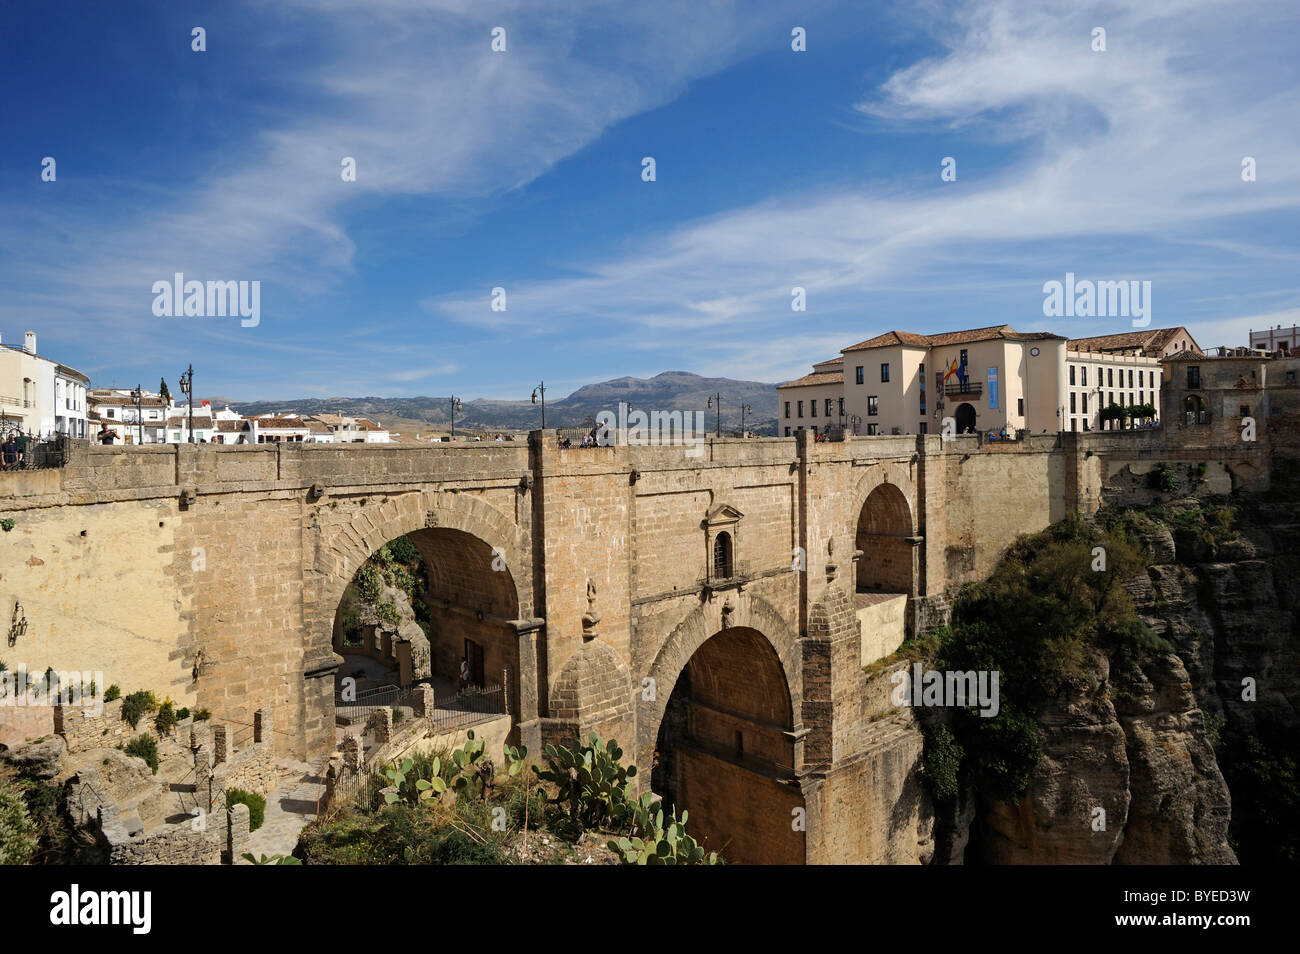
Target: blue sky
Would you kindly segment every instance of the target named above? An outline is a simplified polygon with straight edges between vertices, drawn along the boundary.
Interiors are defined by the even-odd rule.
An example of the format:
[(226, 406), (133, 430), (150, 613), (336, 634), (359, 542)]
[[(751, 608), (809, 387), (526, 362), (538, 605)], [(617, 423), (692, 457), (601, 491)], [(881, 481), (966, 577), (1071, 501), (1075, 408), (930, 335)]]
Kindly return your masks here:
[[(560, 2), (280, 0), (273, 2), (0, 3), (0, 332), (9, 344), (36, 329), (42, 353), (88, 372), (96, 385), (171, 382), (193, 361), (199, 393), (244, 399), (416, 394), (525, 399), (540, 378), (558, 395), (591, 381), (677, 369), (776, 382), (890, 327), (929, 333), (998, 323), (1077, 336), (1129, 330), (1129, 319), (1044, 319), (1042, 285), (1073, 271), (1080, 279), (1152, 281), (1153, 326), (1187, 324), (1205, 346), (1245, 343), (1246, 328), (1300, 322), (1300, 57), (1300, 11), (1294, 3), (1149, 0), (1127, 4), (1006, 0), (972, 3)], [(151, 285), (180, 271), (189, 279), (261, 281), (261, 324), (244, 329), (237, 318), (156, 318)], [(957, 181), (940, 181), (943, 157), (957, 159)], [(641, 181), (642, 156), (657, 160), (657, 181)], [(793, 286), (806, 288), (807, 311), (791, 311)], [(205, 28), (207, 52), (191, 51), (192, 27)], [(357, 159), (357, 181), (339, 176), (343, 156)], [(506, 288), (506, 311), (490, 310), (493, 287)], [(1244, 156), (1256, 159), (1257, 181), (1241, 181)], [(807, 51), (791, 50), (792, 28), (806, 29)], [(57, 180), (40, 180), (45, 156), (57, 161)], [(1094, 27), (1106, 29), (1106, 52), (1091, 50)], [(506, 28), (506, 52), (490, 49), (496, 26)]]

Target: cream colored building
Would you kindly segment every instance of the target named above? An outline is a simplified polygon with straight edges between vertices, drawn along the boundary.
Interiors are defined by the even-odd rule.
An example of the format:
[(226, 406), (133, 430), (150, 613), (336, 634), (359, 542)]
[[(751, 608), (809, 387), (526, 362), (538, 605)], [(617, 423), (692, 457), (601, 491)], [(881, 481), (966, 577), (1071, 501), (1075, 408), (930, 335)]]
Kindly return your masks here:
[(844, 383), (848, 429), (851, 434), (872, 435), (941, 433), (944, 419), (952, 417), (957, 433), (981, 431), (1056, 430), (1065, 397), (1063, 382), (1065, 339), (1050, 333), (1019, 333), (1007, 325), (930, 335), (891, 331), (844, 349)]
[(812, 373), (801, 378), (778, 386), (780, 401), (778, 408), (778, 435), (791, 436), (800, 426), (811, 430), (816, 434), (823, 434), (831, 425), (842, 424), (845, 410), (842, 367), (843, 359), (837, 358), (815, 364)]
[(896, 435), (942, 433), (944, 418), (951, 418), (957, 432), (1036, 433), (1098, 429), (1100, 408), (1112, 404), (1130, 407), (1151, 403), (1159, 416), (1160, 358), (1183, 351), (1201, 352), (1185, 328), (1159, 329), (1071, 341), (1050, 332), (1018, 333), (1009, 324), (932, 335), (893, 330), (846, 348), (841, 357), (814, 365), (811, 374), (778, 386), (778, 435), (787, 436), (802, 427), (822, 433), (832, 424), (843, 425), (847, 433), (861, 435)]

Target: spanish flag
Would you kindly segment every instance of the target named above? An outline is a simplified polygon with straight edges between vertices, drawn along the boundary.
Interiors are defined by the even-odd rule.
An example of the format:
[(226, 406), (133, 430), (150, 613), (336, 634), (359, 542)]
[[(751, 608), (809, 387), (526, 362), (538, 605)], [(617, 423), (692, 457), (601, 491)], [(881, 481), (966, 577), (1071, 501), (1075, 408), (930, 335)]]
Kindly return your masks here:
[(954, 358), (943, 378), (945, 382), (950, 377), (954, 375), (958, 372), (958, 361)]

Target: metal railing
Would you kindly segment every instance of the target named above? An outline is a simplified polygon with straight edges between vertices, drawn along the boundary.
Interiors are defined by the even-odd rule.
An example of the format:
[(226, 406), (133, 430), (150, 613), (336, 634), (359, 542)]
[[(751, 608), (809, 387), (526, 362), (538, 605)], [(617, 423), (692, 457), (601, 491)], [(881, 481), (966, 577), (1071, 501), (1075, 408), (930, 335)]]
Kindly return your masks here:
[[(0, 451), (0, 467), (4, 470), (26, 470), (60, 468), (67, 463), (68, 456), (69, 438), (63, 434), (46, 439), (39, 439), (24, 435), (15, 442), (14, 461), (7, 461), (8, 452)], [(0, 426), (0, 446), (4, 445), (11, 432)]]
[(504, 713), (504, 691), (502, 686), (498, 685), (481, 689), (471, 688), (448, 698), (439, 699), (435, 696), (435, 710), (424, 717), (431, 733), (439, 734), (475, 724)]
[(357, 692), (354, 699), (345, 698), (345, 694), (336, 692), (334, 701), (336, 716), (343, 716), (351, 721), (364, 721), (374, 712), (385, 707), (395, 707), (403, 704), (403, 692), (397, 685), (386, 685)]

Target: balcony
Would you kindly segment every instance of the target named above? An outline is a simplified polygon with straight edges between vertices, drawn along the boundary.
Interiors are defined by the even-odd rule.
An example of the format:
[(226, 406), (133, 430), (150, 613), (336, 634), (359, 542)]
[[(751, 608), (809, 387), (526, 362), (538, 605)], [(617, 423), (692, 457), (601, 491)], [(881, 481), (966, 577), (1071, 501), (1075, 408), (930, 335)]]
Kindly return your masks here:
[(978, 398), (982, 395), (983, 383), (969, 380), (965, 384), (957, 383), (944, 384), (944, 396), (951, 398)]

